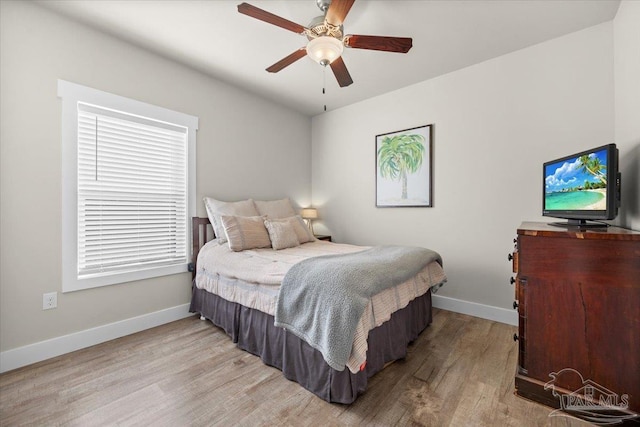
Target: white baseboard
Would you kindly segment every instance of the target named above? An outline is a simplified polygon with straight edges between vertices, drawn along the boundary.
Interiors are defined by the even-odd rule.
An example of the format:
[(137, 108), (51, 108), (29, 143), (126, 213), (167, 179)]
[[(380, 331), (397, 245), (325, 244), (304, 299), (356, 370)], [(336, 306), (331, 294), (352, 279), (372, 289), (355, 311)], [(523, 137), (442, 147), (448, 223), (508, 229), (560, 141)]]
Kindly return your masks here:
[[(74, 351), (148, 329), (194, 315), (189, 310), (189, 303), (170, 308), (78, 332), (17, 348), (0, 353), (0, 373), (5, 372)], [(517, 311), (495, 307), (433, 294), (433, 307), (517, 326)]]
[(506, 309), (452, 298), (435, 294), (432, 297), (432, 303), (434, 307), (446, 310), (503, 323), (515, 326), (518, 326), (518, 315), (516, 310)]
[(6, 351), (0, 353), (0, 373), (5, 372), (38, 362), (87, 347), (148, 329), (194, 315), (189, 312), (189, 304), (181, 305), (101, 326), (81, 331)]

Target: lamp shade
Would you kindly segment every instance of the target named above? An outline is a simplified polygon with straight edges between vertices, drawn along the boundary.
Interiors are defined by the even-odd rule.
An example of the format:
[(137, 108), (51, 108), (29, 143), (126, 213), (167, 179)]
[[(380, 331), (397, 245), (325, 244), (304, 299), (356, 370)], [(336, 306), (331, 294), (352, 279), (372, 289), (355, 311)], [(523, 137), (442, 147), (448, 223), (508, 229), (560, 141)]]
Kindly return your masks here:
[(306, 209), (302, 209), (301, 214), (302, 218), (305, 219), (316, 219), (318, 218), (318, 214), (317, 209), (313, 208), (304, 208)]
[(310, 41), (307, 45), (306, 50), (308, 55), (315, 61), (324, 66), (329, 64), (339, 57), (340, 57), (343, 52), (344, 48), (343, 42), (334, 37), (328, 36), (320, 36)]

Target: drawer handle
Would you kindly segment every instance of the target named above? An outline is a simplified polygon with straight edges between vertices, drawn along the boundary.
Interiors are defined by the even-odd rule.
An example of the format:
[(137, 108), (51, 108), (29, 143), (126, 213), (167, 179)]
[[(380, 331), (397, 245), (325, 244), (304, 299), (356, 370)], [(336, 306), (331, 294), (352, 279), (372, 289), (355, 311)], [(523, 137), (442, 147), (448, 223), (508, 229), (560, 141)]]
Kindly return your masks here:
[(513, 303), (513, 308), (516, 309), (518, 308), (518, 303), (519, 302), (515, 301)]
[(513, 259), (513, 255), (514, 254), (510, 253), (508, 255), (508, 261), (512, 261)]
[(510, 284), (513, 285), (516, 281), (514, 277), (510, 277)]
[(514, 332), (513, 339), (514, 342), (519, 340), (519, 338), (517, 334), (515, 333)]

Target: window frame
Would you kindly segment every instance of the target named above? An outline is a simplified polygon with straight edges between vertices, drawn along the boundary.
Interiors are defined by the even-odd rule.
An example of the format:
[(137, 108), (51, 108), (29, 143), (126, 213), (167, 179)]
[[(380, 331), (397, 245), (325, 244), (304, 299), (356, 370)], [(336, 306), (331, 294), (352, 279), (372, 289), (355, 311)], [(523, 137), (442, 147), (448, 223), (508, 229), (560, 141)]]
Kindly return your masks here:
[[(190, 218), (196, 213), (196, 173), (195, 169), (196, 139), (196, 132), (198, 128), (198, 118), (193, 116), (66, 81), (58, 80), (58, 95), (62, 100), (62, 257), (62, 292), (69, 292), (175, 274), (188, 271), (191, 247)], [(144, 268), (83, 278), (78, 278), (78, 153), (78, 106), (79, 102), (176, 125), (187, 128), (187, 200), (185, 238), (187, 246), (185, 262), (175, 265)]]

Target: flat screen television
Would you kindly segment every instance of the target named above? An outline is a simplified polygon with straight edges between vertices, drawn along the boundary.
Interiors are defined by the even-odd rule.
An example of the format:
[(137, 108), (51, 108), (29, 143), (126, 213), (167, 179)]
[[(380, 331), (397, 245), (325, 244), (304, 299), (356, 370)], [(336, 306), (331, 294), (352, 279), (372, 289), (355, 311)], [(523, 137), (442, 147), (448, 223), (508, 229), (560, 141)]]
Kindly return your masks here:
[(615, 144), (609, 144), (543, 163), (543, 216), (567, 219), (569, 222), (551, 223), (555, 225), (569, 227), (588, 227), (607, 226), (607, 223), (589, 222), (594, 221), (611, 220), (616, 217), (620, 203), (620, 174), (618, 170), (618, 150)]

